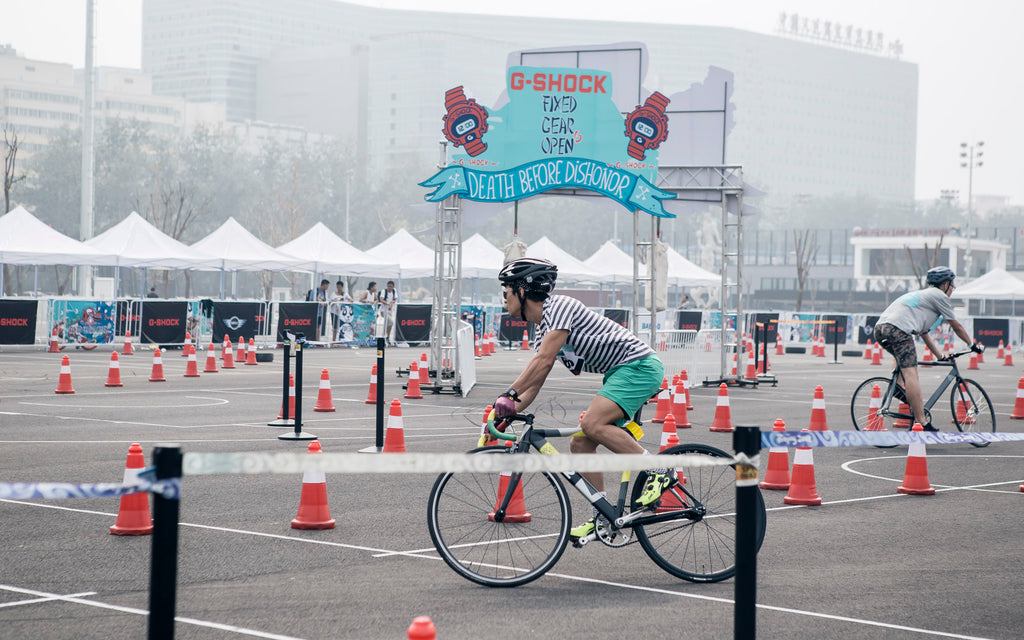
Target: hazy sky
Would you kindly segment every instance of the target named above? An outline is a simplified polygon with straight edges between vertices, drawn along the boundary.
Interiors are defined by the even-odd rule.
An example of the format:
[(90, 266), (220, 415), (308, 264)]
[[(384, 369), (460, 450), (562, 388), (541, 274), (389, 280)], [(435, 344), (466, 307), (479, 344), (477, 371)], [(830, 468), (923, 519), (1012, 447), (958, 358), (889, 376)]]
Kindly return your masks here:
[[(1024, 59), (1024, 43), (1013, 0), (783, 0), (721, 0), (717, 2), (681, 0), (634, 0), (624, 3), (596, 3), (591, 0), (522, 0), (502, 3), (460, 0), (369, 0), (358, 4), (392, 8), (489, 13), (621, 21), (628, 20), (725, 26), (772, 34), (781, 12), (836, 22), (884, 33), (887, 41), (901, 40), (904, 47), (903, 59), (919, 65), (919, 94), (916, 198), (936, 198), (942, 189), (958, 189), (965, 203), (968, 186), (967, 170), (959, 167), (959, 143), (984, 141), (984, 166), (974, 171), (974, 194), (1009, 195), (1013, 204), (1024, 204), (1024, 122), (1020, 116), (1024, 102), (1024, 85), (1019, 72)], [(85, 0), (4, 0), (0, 16), (0, 44), (11, 44), (25, 57), (84, 65)], [(140, 67), (141, 52), (141, 0), (97, 0), (97, 65)], [(566, 44), (576, 44), (568, 33)]]

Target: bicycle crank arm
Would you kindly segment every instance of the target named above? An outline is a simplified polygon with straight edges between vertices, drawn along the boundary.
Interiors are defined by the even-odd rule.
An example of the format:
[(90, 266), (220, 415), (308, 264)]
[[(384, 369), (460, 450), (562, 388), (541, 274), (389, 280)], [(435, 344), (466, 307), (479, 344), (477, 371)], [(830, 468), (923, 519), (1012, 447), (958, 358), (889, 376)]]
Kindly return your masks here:
[[(694, 521), (698, 521), (702, 519), (704, 514), (699, 510), (690, 508), (683, 510), (666, 512), (661, 514), (642, 511), (633, 513), (619, 520), (628, 520), (628, 526), (656, 524), (661, 522), (676, 521), (683, 519)], [(631, 517), (637, 514), (637, 517)]]

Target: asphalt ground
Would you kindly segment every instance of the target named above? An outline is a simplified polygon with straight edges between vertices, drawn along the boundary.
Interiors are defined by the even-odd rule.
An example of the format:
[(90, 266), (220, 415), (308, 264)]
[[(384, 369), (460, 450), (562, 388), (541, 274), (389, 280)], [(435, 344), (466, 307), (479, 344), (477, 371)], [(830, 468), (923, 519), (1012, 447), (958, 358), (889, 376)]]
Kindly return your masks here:
[[(294, 531), (302, 478), (282, 474), (185, 476), (181, 506), (176, 638), (403, 638), (414, 616), (429, 615), (441, 640), (480, 638), (731, 637), (734, 581), (693, 585), (664, 573), (635, 545), (616, 549), (597, 544), (568, 549), (551, 573), (517, 589), (490, 589), (467, 582), (438, 559), (426, 527), (426, 503), (432, 477), (328, 474), (327, 489), (334, 530)], [(758, 633), (761, 638), (1021, 638), (1023, 607), (1024, 442), (1009, 442), (978, 449), (967, 445), (929, 446), (927, 464), (935, 496), (899, 495), (907, 449), (837, 448), (813, 450), (819, 507), (785, 507), (784, 492), (764, 491), (768, 512), (767, 536), (758, 558)], [(55, 395), (62, 355), (4, 347), (0, 352), (0, 481), (120, 482), (130, 442), (141, 442), (149, 462), (155, 443), (178, 443), (185, 452), (305, 451), (307, 443), (280, 441), (281, 428), (269, 427), (281, 408), (281, 350), (272, 363), (184, 379), (185, 360), (176, 350), (164, 354), (165, 383), (148, 382), (153, 361), (148, 350), (120, 358), (123, 388), (106, 388), (110, 352), (69, 350), (75, 395)], [(109, 499), (0, 500), (3, 569), (0, 579), (0, 638), (142, 638), (146, 635), (151, 537), (110, 536), (119, 500)], [(850, 430), (849, 397), (859, 381), (888, 370), (850, 356), (837, 365), (809, 355), (787, 354), (770, 360), (779, 385), (729, 389), (732, 421), (768, 429), (780, 417), (791, 430), (808, 427), (815, 384), (824, 386), (829, 428)], [(352, 452), (374, 444), (374, 406), (365, 404), (374, 349), (307, 349), (304, 370), (304, 430), (318, 436), (325, 452)], [(459, 452), (475, 446), (483, 407), (510, 384), (528, 360), (529, 352), (510, 350), (477, 361), (478, 384), (466, 399), (444, 394), (403, 401), (406, 446), (410, 452)], [(543, 424), (573, 424), (599, 386), (599, 375), (573, 375), (558, 366), (532, 410)], [(979, 371), (966, 372), (987, 389), (996, 408), (999, 432), (1024, 432), (1024, 421), (1010, 419), (1021, 367), (1004, 367), (991, 356)], [(679, 438), (731, 450), (731, 434), (711, 433), (717, 389), (694, 386), (689, 428)], [(419, 357), (420, 349), (387, 350), (386, 399), (405, 394), (395, 369)], [(336, 413), (312, 413), (322, 368), (329, 369)], [(647, 422), (643, 445), (657, 451), (661, 427)], [(930, 390), (947, 370), (921, 370), (925, 388)], [(576, 520), (590, 516), (577, 501)]]

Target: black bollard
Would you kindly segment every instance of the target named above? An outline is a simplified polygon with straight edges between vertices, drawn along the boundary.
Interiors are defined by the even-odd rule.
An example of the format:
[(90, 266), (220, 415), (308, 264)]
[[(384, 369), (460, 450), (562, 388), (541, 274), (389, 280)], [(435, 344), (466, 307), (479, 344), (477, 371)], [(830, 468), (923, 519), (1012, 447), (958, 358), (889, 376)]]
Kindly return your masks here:
[[(752, 639), (756, 638), (756, 596), (757, 590), (756, 577), (758, 520), (759, 516), (757, 496), (758, 490), (758, 470), (755, 466), (736, 464), (736, 477), (736, 571), (734, 593), (734, 639)], [(733, 437), (734, 451), (753, 457), (760, 452), (760, 429), (756, 426), (738, 426)]]
[[(154, 529), (152, 537), (148, 636), (149, 640), (173, 640), (176, 604), (176, 575), (178, 555), (179, 498), (167, 498), (158, 493), (153, 493), (153, 513)], [(180, 479), (182, 475), (182, 453), (179, 445), (163, 445), (155, 448), (153, 455), (157, 480), (176, 478)]]

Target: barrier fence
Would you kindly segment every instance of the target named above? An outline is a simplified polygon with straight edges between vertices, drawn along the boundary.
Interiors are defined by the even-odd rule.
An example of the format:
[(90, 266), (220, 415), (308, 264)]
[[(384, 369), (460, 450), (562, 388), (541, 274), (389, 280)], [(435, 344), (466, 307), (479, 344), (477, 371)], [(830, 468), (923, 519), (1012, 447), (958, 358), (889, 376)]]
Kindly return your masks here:
[(367, 474), (494, 472), (603, 472), (683, 466), (736, 466), (737, 515), (736, 520), (736, 563), (734, 617), (734, 638), (756, 638), (756, 527), (745, 525), (756, 516), (756, 496), (762, 447), (826, 447), (889, 446), (916, 443), (932, 445), (1024, 441), (1024, 433), (874, 432), (845, 431), (761, 431), (755, 426), (737, 426), (732, 443), (736, 452), (733, 459), (686, 455), (525, 455), (485, 456), (450, 453), (401, 453), (373, 456), (357, 453), (323, 453), (319, 454), (250, 452), (234, 453), (182, 453), (178, 445), (156, 445), (153, 454), (154, 466), (142, 470), (126, 483), (0, 482), (0, 498), (9, 500), (119, 497), (145, 491), (153, 493), (153, 531), (151, 553), (149, 640), (161, 640), (174, 638), (179, 512), (182, 475), (243, 474), (296, 474), (308, 472)]

